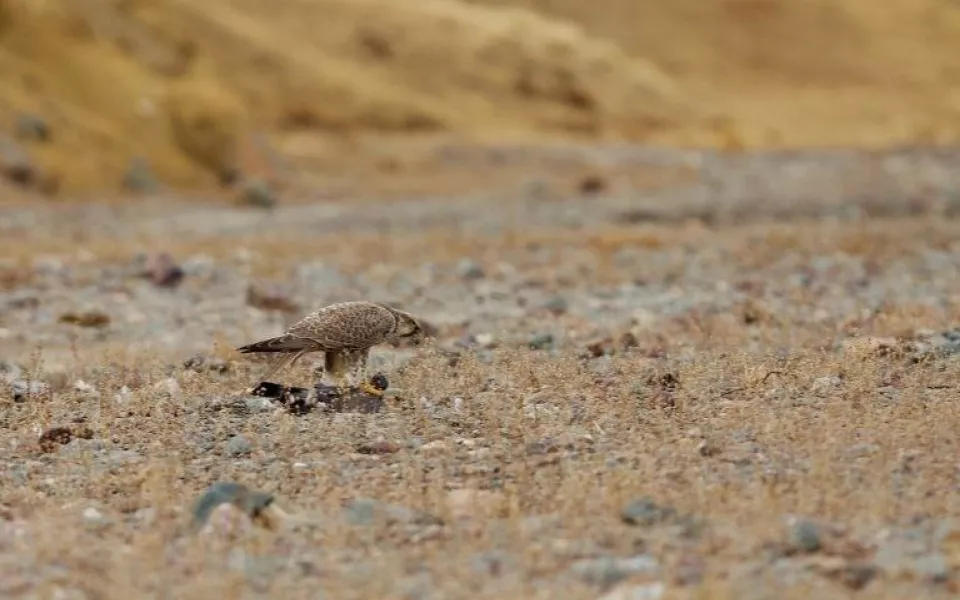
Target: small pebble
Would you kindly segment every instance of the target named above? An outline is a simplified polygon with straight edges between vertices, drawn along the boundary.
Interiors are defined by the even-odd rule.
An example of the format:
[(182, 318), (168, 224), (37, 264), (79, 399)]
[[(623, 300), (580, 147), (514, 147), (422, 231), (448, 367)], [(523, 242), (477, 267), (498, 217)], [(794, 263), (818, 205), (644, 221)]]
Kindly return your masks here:
[(543, 308), (557, 315), (567, 312), (569, 307), (569, 302), (564, 296), (555, 296), (543, 304)]
[(271, 412), (278, 409), (279, 406), (268, 398), (255, 396), (249, 396), (244, 399), (244, 405), (247, 414), (255, 414), (263, 412)]
[(677, 511), (669, 507), (663, 507), (657, 504), (651, 498), (641, 498), (629, 502), (621, 511), (621, 520), (628, 524), (643, 526), (651, 526), (664, 521), (675, 516)]
[(173, 378), (167, 378), (158, 382), (153, 386), (155, 390), (166, 393), (171, 398), (175, 398), (179, 396), (181, 391), (181, 387), (178, 381)]
[(943, 555), (939, 553), (930, 553), (913, 559), (912, 570), (918, 577), (934, 582), (943, 582), (949, 579), (951, 572), (951, 566)]
[(544, 350), (552, 347), (554, 343), (554, 338), (552, 334), (548, 333), (540, 333), (533, 336), (528, 343), (528, 345), (531, 349), (538, 350)]
[(51, 140), (51, 132), (48, 123), (41, 117), (37, 115), (28, 113), (24, 113), (17, 116), (14, 128), (14, 135), (19, 139), (26, 141), (45, 142)]
[(509, 555), (502, 551), (494, 550), (493, 551), (483, 552), (472, 555), (469, 560), (470, 566), (473, 571), (482, 575), (496, 577), (502, 575), (505, 569), (512, 565), (514, 562)]
[(663, 595), (666, 589), (665, 585), (661, 582), (654, 582), (641, 585), (627, 584), (616, 587), (609, 592), (601, 596), (599, 600), (659, 600)]
[(286, 312), (296, 312), (300, 310), (299, 306), (292, 298), (289, 292), (285, 287), (278, 284), (270, 283), (253, 283), (248, 286), (246, 293), (246, 303), (251, 306), (264, 310)]
[(176, 262), (170, 254), (166, 252), (152, 253), (146, 257), (142, 276), (148, 279), (156, 286), (170, 288), (177, 287), (182, 281), (184, 277), (184, 271)]
[(97, 527), (101, 527), (109, 524), (110, 520), (97, 509), (93, 507), (89, 507), (83, 510), (83, 520), (89, 525)]
[(381, 519), (387, 522), (418, 525), (442, 525), (442, 520), (435, 516), (420, 510), (413, 509), (398, 505), (385, 503), (374, 499), (361, 497), (352, 501), (344, 508), (345, 518), (350, 525), (372, 525)]
[(39, 381), (34, 381), (16, 380), (10, 383), (11, 394), (13, 398), (14, 402), (22, 402), (27, 400), (32, 397), (38, 397), (45, 394), (49, 391), (49, 387), (46, 383)]
[(210, 256), (203, 254), (197, 254), (189, 257), (183, 261), (181, 267), (186, 275), (204, 278), (208, 278), (212, 276), (216, 268), (216, 260)]
[(488, 348), (493, 346), (495, 338), (493, 334), (484, 332), (485, 333), (480, 333), (473, 336), (473, 340), (481, 347)]
[(237, 457), (249, 455), (253, 449), (252, 443), (243, 435), (237, 435), (230, 438), (227, 442), (224, 449), (226, 455), (232, 457)]
[(573, 574), (587, 583), (604, 587), (612, 586), (624, 579), (635, 575), (646, 574), (654, 575), (659, 573), (660, 567), (656, 558), (646, 554), (642, 554), (627, 558), (611, 557), (604, 557), (593, 559), (586, 559), (575, 562), (570, 569)]
[(792, 524), (790, 532), (790, 543), (792, 547), (802, 552), (807, 553), (817, 552), (821, 547), (821, 534), (819, 526), (815, 523), (804, 519), (799, 519)]
[(192, 511), (194, 524), (199, 527), (205, 525), (208, 520), (212, 520), (212, 514), (225, 504), (230, 506), (247, 518), (258, 520), (265, 509), (273, 503), (274, 497), (269, 493), (251, 489), (241, 484), (230, 482), (217, 482), (206, 489), (197, 500)]
[(100, 397), (99, 391), (93, 386), (83, 380), (77, 379), (72, 386), (73, 391), (86, 398), (96, 398)]
[(140, 193), (149, 193), (158, 191), (161, 187), (148, 162), (144, 157), (134, 157), (129, 163), (123, 174), (121, 182), (123, 188), (130, 191)]
[(0, 175), (12, 182), (25, 186), (34, 183), (38, 175), (35, 165), (28, 155), (15, 140), (0, 133)]
[(419, 447), (419, 451), (427, 453), (440, 453), (445, 452), (448, 448), (447, 443), (442, 440), (433, 440), (435, 441), (428, 442)]
[(459, 278), (466, 281), (472, 281), (482, 279), (485, 277), (485, 271), (477, 262), (469, 258), (465, 258), (458, 263), (456, 269), (456, 273)]
[(11, 383), (21, 377), (22, 369), (16, 364), (8, 361), (0, 360), (0, 379), (8, 383)]
[(240, 189), (238, 197), (238, 204), (261, 208), (274, 208), (278, 203), (278, 196), (276, 192), (270, 184), (260, 179), (251, 179), (243, 182)]
[(142, 459), (141, 455), (134, 451), (128, 450), (118, 450), (110, 452), (103, 457), (102, 456), (102, 461), (112, 467), (120, 466), (124, 464), (138, 462)]
[(842, 385), (842, 379), (833, 375), (820, 377), (813, 381), (810, 387), (810, 392), (821, 396)]

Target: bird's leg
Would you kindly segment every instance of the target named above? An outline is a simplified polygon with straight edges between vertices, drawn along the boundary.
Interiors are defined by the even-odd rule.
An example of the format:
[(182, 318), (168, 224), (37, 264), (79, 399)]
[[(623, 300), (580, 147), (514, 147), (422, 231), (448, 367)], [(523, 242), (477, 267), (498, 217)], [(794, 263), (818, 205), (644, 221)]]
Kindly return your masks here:
[(349, 392), (349, 369), (346, 367), (347, 357), (344, 352), (325, 352), (325, 377), (336, 389), (341, 398), (346, 398)]
[(258, 379), (251, 388), (247, 389), (247, 393), (252, 393), (260, 383), (267, 381), (269, 377), (275, 374), (284, 368), (291, 365), (307, 352), (299, 351), (295, 353), (287, 353), (283, 354), (270, 363), (267, 368)]

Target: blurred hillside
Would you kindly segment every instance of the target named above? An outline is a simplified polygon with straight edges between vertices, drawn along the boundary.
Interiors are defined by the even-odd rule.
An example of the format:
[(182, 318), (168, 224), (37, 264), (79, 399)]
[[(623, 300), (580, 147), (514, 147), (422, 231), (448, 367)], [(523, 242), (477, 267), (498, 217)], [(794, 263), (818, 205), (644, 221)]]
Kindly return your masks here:
[[(133, 164), (146, 164), (163, 184), (181, 187), (206, 187), (251, 163), (252, 138), (262, 135), (281, 151), (314, 131), (342, 141), (361, 133), (417, 134), (446, 132), (477, 139), (625, 139), (677, 145), (717, 145), (731, 148), (812, 145), (876, 146), (914, 141), (947, 143), (960, 139), (960, 4), (952, 0), (605, 0), (601, 5), (579, 0), (0, 0), (0, 142), (0, 162), (17, 162), (16, 153), (27, 154), (62, 193), (118, 188)], [(317, 159), (344, 160), (344, 146), (317, 145)]]

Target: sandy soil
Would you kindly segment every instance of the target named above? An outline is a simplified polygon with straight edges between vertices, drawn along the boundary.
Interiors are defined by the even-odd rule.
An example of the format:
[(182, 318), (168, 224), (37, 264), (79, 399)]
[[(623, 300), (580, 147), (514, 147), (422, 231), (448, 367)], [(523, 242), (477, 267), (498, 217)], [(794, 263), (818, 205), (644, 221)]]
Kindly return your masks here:
[[(957, 153), (928, 148), (729, 154), (602, 145), (466, 146), (446, 142), (408, 146), (409, 167), (385, 178), (357, 172), (338, 180), (350, 203), (314, 190), (294, 193), (277, 209), (225, 207), (210, 199), (160, 193), (108, 203), (54, 205), (29, 195), (0, 209), (5, 256), (0, 268), (0, 494), (0, 585), (4, 597), (111, 598), (147, 597), (432, 598), (939, 598), (960, 590), (957, 381), (960, 374), (960, 261)], [(378, 347), (370, 366), (390, 379), (385, 408), (380, 414), (316, 413), (297, 416), (242, 391), (262, 366), (231, 349), (273, 334), (317, 306), (354, 297), (389, 301), (430, 322), (436, 339), (422, 347)], [(247, 485), (251, 493), (218, 508), (200, 528), (191, 527), (197, 501), (215, 481)], [(316, 378), (309, 360), (283, 376), (286, 383), (308, 385)], [(156, 257), (166, 251), (183, 274)]]

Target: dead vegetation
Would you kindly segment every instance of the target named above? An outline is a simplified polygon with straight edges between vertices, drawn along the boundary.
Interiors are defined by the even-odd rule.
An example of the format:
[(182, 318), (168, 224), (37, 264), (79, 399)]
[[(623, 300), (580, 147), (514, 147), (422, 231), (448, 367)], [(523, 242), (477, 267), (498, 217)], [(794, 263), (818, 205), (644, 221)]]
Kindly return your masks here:
[[(162, 238), (138, 237), (142, 224), (127, 215), (118, 230), (102, 215), (100, 235), (78, 249), (65, 243), (78, 226), (66, 215), (48, 225), (59, 237), (32, 231), (18, 233), (17, 264), (6, 267), (1, 329), (0, 456), (3, 460), (0, 583), (7, 598), (41, 592), (79, 598), (167, 595), (183, 598), (256, 595), (346, 598), (810, 598), (845, 598), (858, 591), (880, 599), (957, 594), (960, 562), (956, 472), (960, 342), (955, 224), (937, 217), (707, 226), (699, 223), (610, 224), (569, 231), (551, 222), (494, 236), (455, 234), (442, 226), (399, 228), (388, 235), (289, 229), (281, 239), (253, 225), (219, 236), (196, 230), (163, 238), (166, 254), (139, 254)], [(298, 411), (240, 393), (260, 368), (229, 350), (244, 340), (281, 328), (294, 306), (312, 306), (354, 289), (398, 295), (406, 307), (437, 323), (430, 346), (386, 350), (389, 386), (380, 412)], [(310, 387), (316, 377), (308, 363), (293, 370), (286, 384)], [(307, 257), (319, 257), (342, 275), (304, 270)], [(151, 275), (148, 266), (177, 271), (177, 285)], [(269, 274), (267, 288), (250, 288), (258, 276)], [(499, 210), (483, 202), (471, 215)], [(366, 275), (360, 289), (345, 274)]]
[[(112, 398), (131, 381), (106, 371), (89, 379), (99, 398), (71, 390), (6, 406), (6, 528), (19, 531), (5, 542), (9, 552), (18, 552), (21, 585), (44, 584), (94, 596), (170, 593), (190, 598), (241, 590), (306, 597), (319, 586), (332, 597), (393, 596), (416, 584), (435, 594), (525, 597), (531, 581), (566, 597), (595, 597), (607, 589), (664, 583), (672, 597), (742, 597), (761, 582), (736, 574), (774, 559), (833, 598), (865, 585), (874, 597), (901, 598), (902, 586), (956, 586), (955, 574), (938, 584), (905, 565), (873, 568), (864, 579), (855, 576), (888, 542), (872, 536), (883, 527), (919, 527), (957, 514), (948, 490), (955, 485), (957, 360), (913, 363), (896, 354), (872, 353), (855, 358), (799, 348), (778, 357), (744, 354), (732, 346), (696, 354), (696, 360), (646, 359), (628, 351), (610, 358), (599, 376), (570, 351), (498, 350), (487, 361), (465, 351), (453, 367), (447, 356), (428, 353), (399, 373), (388, 409), (378, 415), (291, 415), (227, 399), (246, 383), (241, 376), (140, 370), (145, 382), (120, 401)], [(262, 531), (238, 516), (201, 534), (187, 533), (191, 507), (203, 489), (217, 481), (237, 481), (277, 496), (279, 507), (301, 518)], [(590, 570), (590, 558), (646, 556), (657, 566), (624, 575)], [(56, 439), (49, 429), (40, 439), (43, 456), (34, 449), (38, 425), (83, 421), (92, 432), (86, 440)], [(797, 550), (787, 515), (800, 515), (818, 524), (816, 546)], [(38, 568), (51, 560), (66, 570), (56, 580)], [(955, 562), (955, 545), (928, 550)], [(645, 497), (659, 509), (643, 512), (632, 504)], [(168, 377), (178, 382), (178, 392), (158, 391)]]

